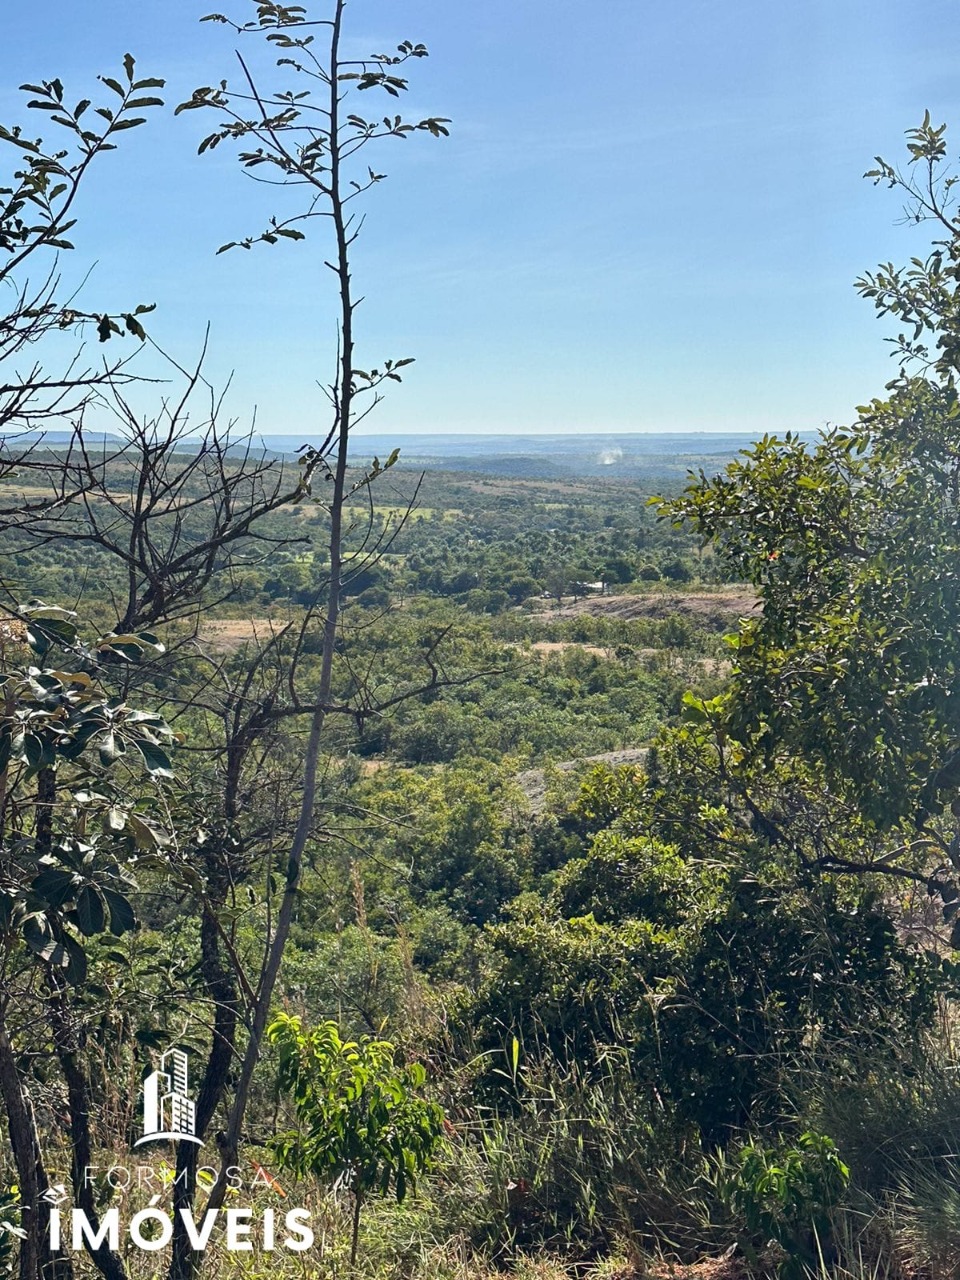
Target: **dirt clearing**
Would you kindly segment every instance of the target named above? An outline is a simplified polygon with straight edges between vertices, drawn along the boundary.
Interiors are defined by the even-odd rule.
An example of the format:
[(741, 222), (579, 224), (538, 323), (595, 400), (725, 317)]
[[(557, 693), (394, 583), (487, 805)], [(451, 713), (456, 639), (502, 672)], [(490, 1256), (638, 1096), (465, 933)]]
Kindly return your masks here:
[(237, 651), (250, 641), (267, 642), (271, 636), (282, 629), (287, 624), (281, 619), (261, 618), (246, 619), (216, 619), (207, 621), (201, 624), (198, 637), (200, 643), (212, 652), (226, 653)]
[(570, 618), (583, 615), (615, 617), (628, 620), (642, 618), (662, 619), (674, 614), (705, 620), (727, 620), (756, 613), (760, 605), (758, 597), (747, 590), (739, 588), (731, 591), (661, 593), (588, 596), (557, 608), (544, 609), (553, 618)]

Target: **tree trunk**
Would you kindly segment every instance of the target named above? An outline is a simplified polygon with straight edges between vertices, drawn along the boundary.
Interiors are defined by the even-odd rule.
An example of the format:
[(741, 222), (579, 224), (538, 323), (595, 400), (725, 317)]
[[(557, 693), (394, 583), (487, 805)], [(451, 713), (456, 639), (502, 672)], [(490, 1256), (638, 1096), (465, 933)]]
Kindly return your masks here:
[[(88, 1183), (85, 1174), (86, 1167), (93, 1163), (90, 1121), (90, 1098), (89, 1083), (77, 1057), (77, 1050), (61, 997), (53, 997), (51, 1012), (56, 1054), (67, 1085), (70, 1116), (71, 1170), (75, 1206), (84, 1211), (95, 1232), (99, 1229), (99, 1217), (96, 1206), (93, 1186)], [(85, 1247), (98, 1271), (108, 1280), (127, 1280), (122, 1258), (105, 1243), (95, 1248), (85, 1240)]]
[(355, 1268), (356, 1264), (362, 1204), (362, 1194), (358, 1187), (354, 1193), (354, 1208), (352, 1224), (352, 1233), (350, 1263), (351, 1268)]
[(70, 1277), (73, 1270), (67, 1258), (51, 1253), (49, 1245), (49, 1205), (40, 1198), (49, 1187), (32, 1108), (22, 1084), (13, 1047), (5, 1027), (0, 1022), (0, 1094), (4, 1105), (17, 1174), (22, 1209), (21, 1224), (26, 1234), (20, 1245), (19, 1272), (20, 1280), (50, 1280)]
[(330, 517), (329, 545), (330, 574), (325, 613), (320, 677), (304, 755), (300, 815), (287, 857), (284, 892), (257, 993), (250, 1032), (226, 1131), (218, 1137), (221, 1169), (207, 1205), (219, 1209), (226, 1193), (226, 1169), (238, 1164), (242, 1129), (254, 1074), (259, 1058), (271, 1004), (299, 894), (303, 855), (313, 827), (321, 742), (332, 685), (333, 660), (336, 651), (341, 601), (343, 517), (346, 494), (348, 444), (354, 389), (353, 344), (353, 310), (349, 256), (350, 235), (340, 189), (341, 143), (339, 133), (340, 106), (339, 49), (345, 0), (337, 0), (331, 31), (329, 61), (326, 68), (330, 82), (329, 117), (330, 150), (328, 187), (331, 210), (337, 242), (336, 269), (340, 295), (340, 361), (333, 395), (336, 416), (330, 439), (336, 440), (336, 460), (329, 503)]
[[(237, 1001), (235, 981), (222, 961), (216, 922), (209, 909), (204, 909), (201, 925), (201, 968), (205, 986), (215, 1003), (213, 1038), (197, 1100), (196, 1113), (196, 1137), (203, 1138), (225, 1091), (234, 1052), (237, 1023)], [(180, 1209), (192, 1210), (194, 1205), (199, 1149), (194, 1143), (180, 1142), (177, 1149), (176, 1176), (174, 1191), (174, 1230), (168, 1280), (191, 1280), (197, 1269), (197, 1258), (179, 1213)]]

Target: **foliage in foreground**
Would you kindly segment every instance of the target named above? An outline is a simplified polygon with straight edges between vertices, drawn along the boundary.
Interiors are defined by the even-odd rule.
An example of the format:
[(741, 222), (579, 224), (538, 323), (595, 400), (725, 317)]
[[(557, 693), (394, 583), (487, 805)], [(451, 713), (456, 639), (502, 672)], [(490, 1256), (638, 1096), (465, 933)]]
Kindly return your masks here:
[(401, 1204), (409, 1190), (415, 1190), (418, 1177), (431, 1168), (434, 1152), (445, 1130), (441, 1107), (419, 1096), (427, 1076), (419, 1062), (400, 1068), (395, 1063), (395, 1046), (384, 1040), (343, 1041), (336, 1023), (328, 1021), (305, 1033), (297, 1017), (282, 1015), (268, 1028), (267, 1037), (279, 1050), (278, 1080), (280, 1088), (292, 1094), (298, 1125), (295, 1131), (278, 1135), (272, 1144), (281, 1168), (350, 1190), (355, 1205), (350, 1264), (356, 1261), (362, 1205), (367, 1196), (393, 1194)]

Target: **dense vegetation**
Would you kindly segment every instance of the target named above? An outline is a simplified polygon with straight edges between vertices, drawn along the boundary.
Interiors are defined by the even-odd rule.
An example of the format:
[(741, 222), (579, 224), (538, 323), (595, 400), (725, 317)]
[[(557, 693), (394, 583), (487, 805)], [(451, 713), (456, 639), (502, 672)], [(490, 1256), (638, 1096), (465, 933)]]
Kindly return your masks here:
[[(915, 331), (900, 341), (901, 373), (850, 427), (810, 443), (766, 438), (716, 476), (655, 500), (642, 484), (410, 470), (348, 449), (353, 400), (397, 376), (403, 360), (363, 374), (352, 365), (348, 238), (340, 236), (341, 340), (330, 438), (298, 461), (249, 452), (185, 413), (198, 376), (186, 373), (183, 406), (129, 422), (121, 445), (90, 444), (83, 415), (124, 402), (117, 376), (83, 375), (69, 444), (25, 442), (13, 433), (65, 413), (42, 369), (0, 388), (0, 550), (4, 558), (0, 739), (0, 1085), (11, 1149), (3, 1167), (0, 1267), (28, 1279), (75, 1274), (190, 1276), (304, 1268), (267, 1247), (198, 1258), (176, 1212), (230, 1207), (231, 1169), (256, 1171), (249, 1193), (274, 1210), (293, 1192), (319, 1225), (308, 1274), (439, 1276), (589, 1267), (606, 1275), (724, 1255), (731, 1271), (952, 1276), (960, 1266), (955, 1136), (960, 1109), (953, 1038), (960, 932), (960, 735), (956, 613), (960, 464), (956, 304), (960, 233), (938, 184), (944, 135), (927, 121), (910, 138), (921, 181), (881, 168), (947, 236), (907, 272), (865, 277), (861, 290)], [(25, 166), (0, 196), (0, 242), (18, 263), (63, 241), (71, 191), (126, 112), (163, 82), (137, 80), (131, 58), (99, 135), (65, 109), (59, 81), (32, 88), (79, 151), (74, 164), (7, 130)], [(302, 125), (292, 96), (275, 119), (249, 121), (224, 82), (181, 105), (226, 114), (204, 149), (232, 139), (323, 200), (342, 232), (343, 197), (329, 166), (374, 139), (445, 131), (443, 120), (335, 123)], [(141, 1079), (171, 1045), (187, 1051), (209, 1171), (187, 1141), (138, 1154), (156, 1181), (124, 1187), (109, 1170), (134, 1163)], [(51, 1242), (49, 1218), (62, 1190), (96, 1224), (158, 1204), (169, 1252), (136, 1251), (97, 1232), (73, 1255)], [(54, 329), (95, 322), (104, 341), (141, 334), (140, 310), (85, 317), (45, 292), (6, 318), (7, 361)], [(264, 3), (238, 30), (296, 51), (280, 63), (339, 94), (339, 3), (328, 62), (312, 61), (299, 10)], [(396, 98), (406, 85), (397, 68), (427, 52), (407, 43), (342, 75)], [(308, 205), (243, 244), (300, 236)]]

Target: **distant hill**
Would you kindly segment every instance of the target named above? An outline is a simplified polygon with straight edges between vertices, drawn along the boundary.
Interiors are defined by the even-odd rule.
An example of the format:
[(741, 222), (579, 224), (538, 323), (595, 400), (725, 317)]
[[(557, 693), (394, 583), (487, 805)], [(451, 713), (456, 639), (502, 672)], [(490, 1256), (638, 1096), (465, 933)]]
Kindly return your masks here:
[[(369, 460), (376, 456), (383, 460), (395, 447), (400, 449), (399, 466), (481, 473), (508, 477), (540, 479), (585, 477), (636, 480), (640, 478), (683, 478), (688, 470), (715, 470), (752, 443), (755, 437), (749, 434), (674, 433), (566, 434), (410, 434), (401, 432), (394, 435), (355, 435), (350, 442), (354, 461)], [(263, 446), (281, 453), (293, 452), (311, 440), (290, 435), (262, 436)]]
[[(424, 470), (437, 469), (515, 478), (552, 479), (586, 478), (680, 480), (691, 470), (715, 471), (754, 441), (750, 434), (673, 433), (569, 434), (427, 434), (399, 432), (395, 435), (354, 435), (351, 440), (351, 459), (360, 465), (376, 456), (383, 460), (397, 447), (400, 451), (399, 466)], [(278, 434), (255, 438), (267, 453), (286, 457), (295, 454), (305, 445), (321, 443), (319, 437)], [(12, 450), (41, 442), (49, 448), (64, 448), (74, 439), (69, 431), (55, 430), (0, 438)], [(86, 431), (85, 438), (90, 445), (111, 448), (123, 446), (120, 436), (100, 431)], [(197, 448), (189, 439), (182, 446), (185, 453)], [(237, 450), (246, 446), (238, 436)]]
[[(8, 435), (0, 435), (0, 442), (14, 450), (41, 443), (48, 447), (57, 448), (68, 446), (75, 439), (74, 432), (67, 430), (49, 430), (41, 432), (36, 431), (12, 433)], [(104, 445), (118, 448), (123, 442), (121, 437), (107, 432), (92, 430), (84, 430), (84, 440), (91, 445)]]

